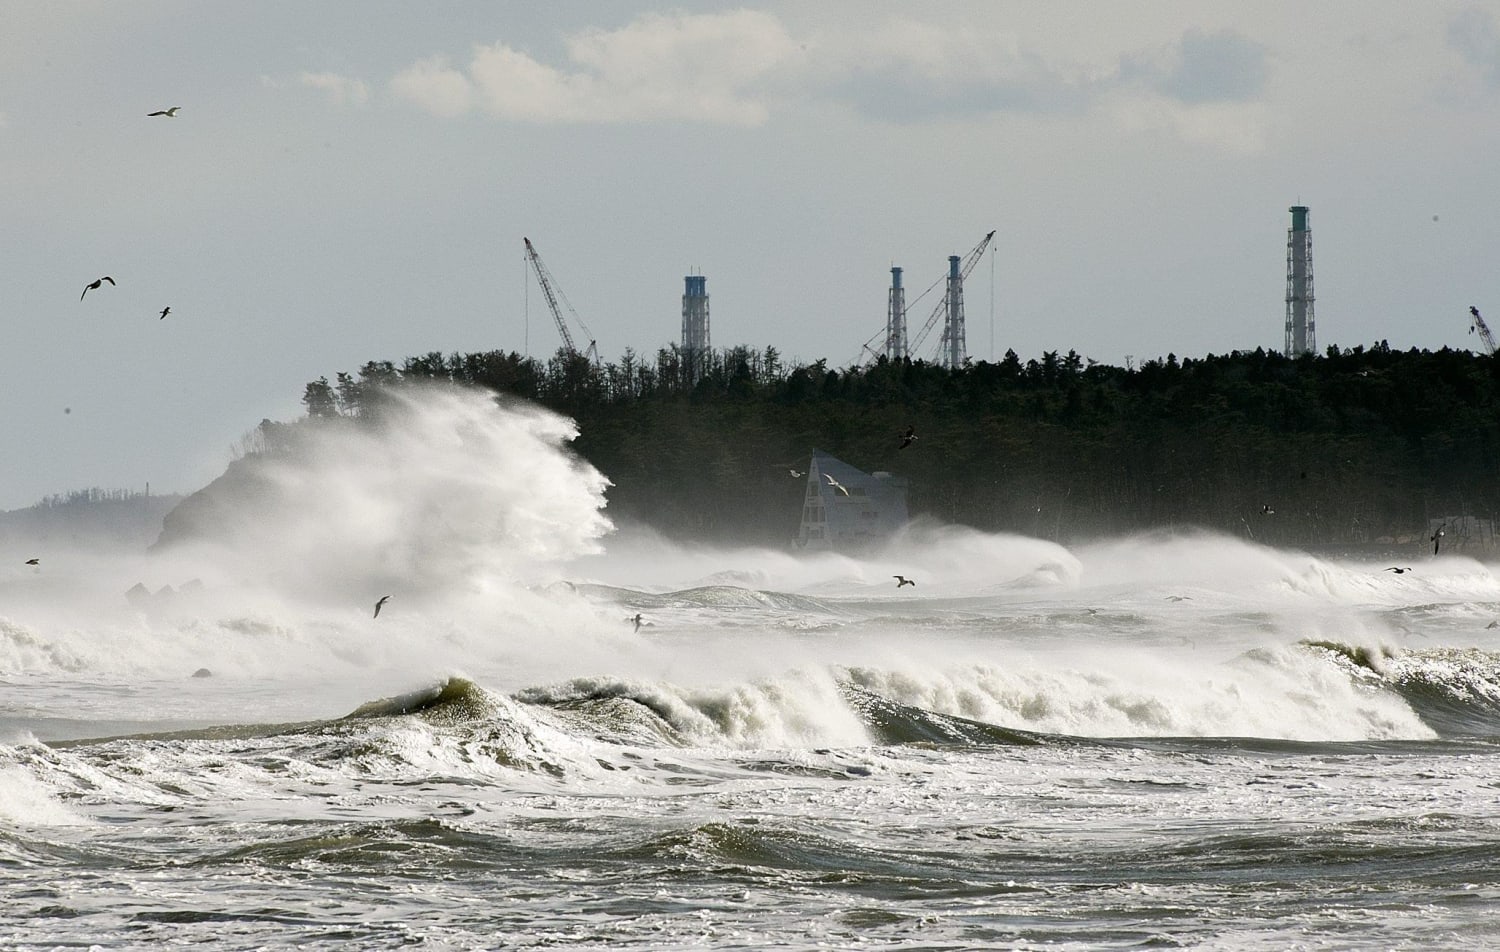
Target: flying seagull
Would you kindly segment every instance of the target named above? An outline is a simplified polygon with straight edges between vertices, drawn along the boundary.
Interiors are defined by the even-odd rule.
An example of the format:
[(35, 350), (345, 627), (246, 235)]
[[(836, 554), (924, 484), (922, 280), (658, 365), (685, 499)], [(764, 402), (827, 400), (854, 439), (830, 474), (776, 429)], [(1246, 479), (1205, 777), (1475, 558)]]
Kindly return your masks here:
[(89, 290), (95, 290), (100, 289), (103, 282), (107, 282), (114, 287), (116, 283), (112, 277), (106, 275), (86, 285), (83, 292), (80, 297), (80, 302), (84, 298)]
[(824, 477), (828, 482), (831, 487), (841, 493), (845, 496), (849, 496), (849, 491), (830, 474), (824, 473)]
[(174, 106), (164, 110), (159, 110), (148, 113), (148, 117), (153, 117), (162, 116), (170, 118), (175, 118), (176, 113), (182, 107), (178, 106)]
[(159, 319), (164, 319), (169, 313), (171, 309), (169, 305), (161, 311)]
[(914, 430), (914, 426), (909, 425), (905, 433), (902, 437), (898, 449), (904, 449), (910, 446), (917, 438)]
[(800, 472), (793, 468), (789, 468), (788, 473), (794, 478), (798, 478), (806, 475), (806, 472)]
[(35, 566), (39, 565), (39, 558), (32, 558), (27, 560), (26, 560), (25, 564), (28, 565)]
[(390, 595), (384, 595), (378, 599), (374, 607), (374, 617), (377, 618), (385, 602), (389, 600)]
[(1497, 621), (1493, 621), (1486, 626), (1486, 629), (1493, 629), (1500, 628), (1500, 620), (1495, 620)]
[(1444, 527), (1439, 527), (1434, 533), (1431, 538), (1433, 545), (1433, 556), (1437, 555), (1439, 551), (1441, 540), (1445, 533)]
[(635, 632), (638, 632), (642, 624), (643, 617), (641, 613), (638, 613), (628, 620), (633, 622)]
[(898, 583), (898, 588), (909, 585), (915, 586), (915, 581), (907, 579), (901, 575), (891, 576), (896, 579)]
[(1390, 567), (1385, 570), (1399, 575), (1412, 570), (1409, 567)]

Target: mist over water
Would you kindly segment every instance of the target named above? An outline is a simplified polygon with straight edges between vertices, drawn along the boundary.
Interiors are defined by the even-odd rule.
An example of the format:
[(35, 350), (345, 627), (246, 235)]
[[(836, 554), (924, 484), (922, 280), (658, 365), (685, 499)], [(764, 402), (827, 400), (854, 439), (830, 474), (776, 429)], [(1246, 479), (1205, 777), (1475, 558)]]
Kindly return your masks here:
[[(572, 423), (539, 409), (447, 387), (395, 392), (378, 423), (299, 426), (293, 450), (241, 460), (199, 502), (191, 531), (149, 552), (47, 549), (42, 564), (0, 574), (0, 890), (0, 931), (24, 944), (210, 940), (229, 947), (451, 944), (660, 948), (904, 944), (940, 948), (1022, 944), (1278, 946), (1288, 922), (1319, 935), (1330, 892), (1370, 888), (1369, 864), (1392, 863), (1382, 909), (1433, 908), (1430, 879), (1466, 857), (1447, 852), (1487, 838), (1493, 742), (1500, 724), (1500, 585), (1490, 566), (1466, 557), (1401, 557), (1406, 573), (1198, 532), (1163, 532), (1076, 546), (917, 521), (882, 548), (857, 555), (694, 545), (608, 520), (608, 479), (571, 453)], [(1373, 949), (1432, 932), (1383, 912), (1367, 935)], [(1309, 885), (1274, 885), (1290, 861)], [(1307, 816), (1338, 818), (1326, 833), (1304, 828)], [(1500, 884), (1488, 866), (1465, 875)], [(1471, 891), (1465, 909), (1494, 909)]]
[[(3, 582), (0, 675), (176, 681), (201, 668), (275, 696), (278, 682), (310, 684), (271, 704), (290, 716), (333, 716), (372, 697), (464, 674), (497, 690), (578, 693), (581, 687), (666, 698), (693, 742), (744, 746), (848, 743), (853, 719), (845, 689), (853, 686), (925, 710), (1021, 729), (1093, 736), (1251, 736), (1338, 740), (1432, 735), (1396, 694), (1371, 694), (1328, 658), (1300, 647), (1305, 640), (1397, 650), (1421, 644), (1435, 621), (1479, 620), (1500, 597), (1500, 584), (1484, 565), (1461, 557), (1433, 560), (1405, 576), (1202, 533), (1151, 534), (1068, 549), (1046, 541), (917, 521), (880, 551), (854, 556), (762, 549), (716, 549), (670, 542), (638, 527), (616, 532), (606, 515), (607, 478), (569, 452), (573, 424), (542, 409), (452, 387), (396, 391), (374, 427), (335, 420), (302, 434), (296, 451), (257, 458), (248, 490), (191, 541), (151, 553), (64, 552)], [(122, 594), (138, 582), (158, 596), (128, 602)], [(376, 597), (392, 595), (379, 618), (371, 618)], [(176, 715), (195, 714), (174, 692)], [(209, 703), (202, 716), (233, 716)], [(705, 721), (688, 711), (723, 711)], [(897, 589), (898, 573), (918, 584)]]

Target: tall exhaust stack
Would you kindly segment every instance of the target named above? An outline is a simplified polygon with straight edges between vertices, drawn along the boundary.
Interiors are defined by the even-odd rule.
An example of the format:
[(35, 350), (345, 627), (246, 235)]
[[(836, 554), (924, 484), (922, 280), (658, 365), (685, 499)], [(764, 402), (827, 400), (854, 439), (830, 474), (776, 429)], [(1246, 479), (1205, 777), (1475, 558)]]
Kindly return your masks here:
[(885, 354), (890, 361), (905, 360), (909, 356), (907, 338), (905, 297), (902, 282), (902, 267), (892, 267), (888, 307), (888, 321)]
[(1290, 206), (1291, 225), (1288, 231), (1285, 334), (1285, 356), (1292, 357), (1315, 352), (1314, 283), (1308, 206)]
[(963, 301), (963, 280), (959, 256), (949, 256), (950, 269), (947, 284), (947, 312), (943, 337), (943, 364), (950, 369), (962, 368), (967, 360), (965, 323)]
[(701, 275), (690, 275), (685, 277), (685, 291), (682, 301), (682, 348), (685, 360), (696, 378), (710, 350), (709, 298), (706, 289), (706, 277)]

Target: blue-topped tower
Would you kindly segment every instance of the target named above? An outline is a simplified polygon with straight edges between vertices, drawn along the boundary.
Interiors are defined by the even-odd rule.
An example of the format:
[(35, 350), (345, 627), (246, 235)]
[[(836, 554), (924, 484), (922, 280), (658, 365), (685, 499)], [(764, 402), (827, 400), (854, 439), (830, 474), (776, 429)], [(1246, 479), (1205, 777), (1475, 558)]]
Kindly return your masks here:
[(1287, 239), (1287, 260), (1285, 330), (1285, 356), (1292, 357), (1316, 352), (1315, 333), (1313, 269), (1308, 207), (1299, 205), (1288, 208), (1292, 216)]
[(960, 256), (949, 256), (949, 273), (947, 281), (946, 314), (942, 340), (942, 365), (953, 370), (963, 367), (967, 361), (965, 322), (963, 298), (963, 276)]
[(687, 275), (685, 279), (685, 290), (682, 300), (682, 347), (684, 358), (693, 370), (693, 377), (697, 376), (710, 351), (709, 297), (706, 288), (706, 277), (702, 275)]
[(888, 304), (888, 320), (885, 353), (886, 357), (893, 362), (909, 357), (907, 336), (905, 296), (902, 280), (903, 269), (894, 265), (891, 269), (891, 282)]

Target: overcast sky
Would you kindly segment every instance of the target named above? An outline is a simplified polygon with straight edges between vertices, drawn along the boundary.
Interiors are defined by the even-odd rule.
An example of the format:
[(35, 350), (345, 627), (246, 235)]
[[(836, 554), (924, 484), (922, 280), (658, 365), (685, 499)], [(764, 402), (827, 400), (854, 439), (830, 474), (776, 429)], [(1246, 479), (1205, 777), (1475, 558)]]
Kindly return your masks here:
[[(564, 2), (83, 2), (0, 0), (0, 446), (0, 510), (86, 486), (191, 492), (223, 470), (233, 443), (263, 418), (293, 419), (307, 380), (428, 351), (555, 350), (558, 333), (523, 265), (527, 235), (610, 360), (629, 347), (648, 354), (678, 338), (684, 274), (707, 275), (714, 345), (775, 345), (786, 357), (848, 365), (884, 324), (890, 265), (905, 267), (910, 300), (996, 228), (993, 249), (967, 283), (968, 346), (975, 358), (1071, 349), (1106, 363), (1282, 346), (1288, 205), (1311, 207), (1318, 346), (1469, 347), (1467, 306), (1500, 310), (1500, 2), (803, 2), (666, 6)], [(78, 298), (86, 283), (107, 273), (118, 282)], [(914, 334), (937, 301), (912, 307)], [(175, 119), (145, 115), (179, 105)]]

